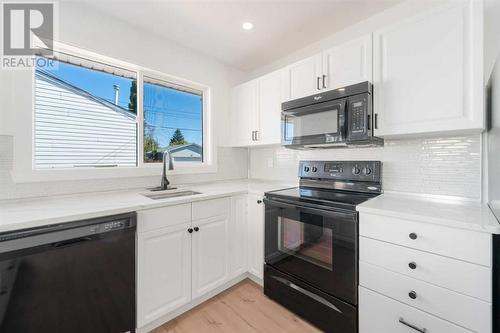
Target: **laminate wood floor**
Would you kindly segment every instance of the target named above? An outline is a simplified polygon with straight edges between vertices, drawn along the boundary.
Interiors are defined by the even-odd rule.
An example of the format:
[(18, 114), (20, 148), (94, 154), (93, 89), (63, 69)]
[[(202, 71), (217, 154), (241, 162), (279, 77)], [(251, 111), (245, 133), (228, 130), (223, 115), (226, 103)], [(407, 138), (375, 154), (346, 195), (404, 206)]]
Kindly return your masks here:
[(265, 296), (261, 287), (252, 281), (247, 279), (211, 299), (210, 299), (153, 331), (153, 333), (178, 333), (223, 332), (240, 333), (251, 332), (288, 333), (299, 332), (303, 333), (312, 332), (316, 333), (320, 331), (294, 314)]

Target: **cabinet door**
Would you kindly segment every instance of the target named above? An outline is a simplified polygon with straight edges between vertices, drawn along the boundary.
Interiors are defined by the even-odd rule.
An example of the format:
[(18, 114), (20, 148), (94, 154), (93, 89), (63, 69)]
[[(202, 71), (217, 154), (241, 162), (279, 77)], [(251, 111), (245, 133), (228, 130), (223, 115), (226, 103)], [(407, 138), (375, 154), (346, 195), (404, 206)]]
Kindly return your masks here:
[(192, 295), (193, 299), (199, 297), (225, 283), (228, 279), (229, 264), (228, 245), (228, 228), (229, 214), (221, 216), (218, 216), (192, 222), (194, 231), (193, 233), (192, 254)]
[(321, 84), (322, 68), (322, 55), (319, 54), (314, 56), (304, 59), (287, 67), (286, 72), (287, 96), (284, 98), (291, 100), (319, 93), (322, 88)]
[(258, 111), (256, 101), (257, 94), (256, 89), (256, 81), (250, 81), (233, 88), (231, 98), (230, 122), (231, 144), (233, 146), (245, 146), (253, 144), (253, 138), (252, 133), (256, 130), (257, 124)]
[(247, 200), (247, 195), (240, 195), (231, 198), (231, 218), (229, 224), (229, 243), (230, 271), (230, 277), (235, 277), (245, 273), (247, 270)]
[(137, 317), (138, 327), (141, 327), (191, 301), (191, 236), (187, 231), (191, 224), (186, 223), (170, 227), (138, 234), (138, 246)]
[(248, 198), (248, 222), (247, 220), (248, 228), (248, 271), (252, 274), (261, 279), (263, 278), (264, 252), (264, 206), (261, 196), (249, 195)]
[(378, 128), (375, 129), (376, 135), (382, 136), (464, 130), (472, 130), (479, 131), (483, 129), (482, 55), (482, 1), (453, 1), (446, 5), (378, 31), (374, 33), (374, 109), (378, 117)]
[(284, 71), (280, 70), (266, 75), (258, 79), (257, 88), (258, 86), (258, 105), (259, 117), (258, 140), (255, 144), (279, 144), (281, 141), (281, 104), (283, 100)]
[(323, 52), (323, 71), (325, 75), (324, 82), (325, 90), (330, 90), (366, 81), (372, 81), (372, 36), (371, 34), (337, 46)]

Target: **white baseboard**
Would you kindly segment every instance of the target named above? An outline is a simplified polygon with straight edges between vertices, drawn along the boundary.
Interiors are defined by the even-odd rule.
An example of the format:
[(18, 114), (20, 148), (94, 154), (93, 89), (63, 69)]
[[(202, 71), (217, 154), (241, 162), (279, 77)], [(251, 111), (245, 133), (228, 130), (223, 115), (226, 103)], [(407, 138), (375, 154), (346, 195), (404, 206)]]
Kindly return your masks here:
[(248, 277), (249, 279), (263, 287), (263, 279), (254, 275), (255, 274), (248, 273)]
[(249, 273), (245, 273), (236, 277), (215, 289), (183, 306), (155, 320), (150, 323), (143, 326), (137, 329), (136, 333), (145, 333), (149, 332), (171, 320), (202, 303), (213, 297), (236, 284), (247, 278), (248, 278), (262, 286), (262, 280)]

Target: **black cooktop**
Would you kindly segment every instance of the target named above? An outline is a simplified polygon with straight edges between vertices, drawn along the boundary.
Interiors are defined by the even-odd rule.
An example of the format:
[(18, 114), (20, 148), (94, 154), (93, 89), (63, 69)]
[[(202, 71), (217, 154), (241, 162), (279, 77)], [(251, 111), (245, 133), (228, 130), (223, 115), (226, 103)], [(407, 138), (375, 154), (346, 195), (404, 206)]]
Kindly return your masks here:
[(380, 194), (368, 193), (364, 193), (336, 190), (328, 190), (312, 188), (296, 187), (297, 188), (292, 188), (268, 192), (264, 195), (269, 199), (277, 199), (283, 201), (298, 203), (302, 202), (317, 205), (329, 207), (336, 207), (344, 209), (355, 210), (356, 206), (370, 199), (379, 195)]

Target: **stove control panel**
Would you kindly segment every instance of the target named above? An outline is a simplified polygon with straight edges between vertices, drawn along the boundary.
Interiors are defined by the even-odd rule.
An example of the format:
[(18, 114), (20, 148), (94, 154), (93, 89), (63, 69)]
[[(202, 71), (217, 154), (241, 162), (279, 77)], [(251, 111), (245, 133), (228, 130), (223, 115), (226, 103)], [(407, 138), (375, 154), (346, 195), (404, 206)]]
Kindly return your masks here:
[(299, 177), (305, 179), (321, 179), (344, 180), (360, 181), (381, 182), (381, 171), (382, 163), (379, 161), (300, 161), (299, 168)]

